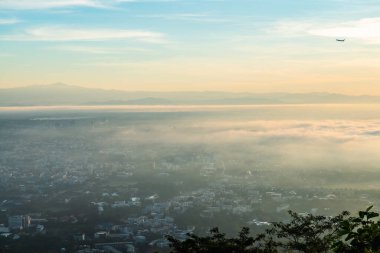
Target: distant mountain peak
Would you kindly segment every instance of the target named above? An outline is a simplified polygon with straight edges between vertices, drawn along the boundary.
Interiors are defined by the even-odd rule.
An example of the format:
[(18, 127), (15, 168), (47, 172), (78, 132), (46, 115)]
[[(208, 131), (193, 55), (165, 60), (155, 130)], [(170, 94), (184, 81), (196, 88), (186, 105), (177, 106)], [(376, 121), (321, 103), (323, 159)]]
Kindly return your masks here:
[(209, 91), (205, 92), (155, 92), (108, 90), (71, 85), (62, 82), (50, 83), (52, 84), (39, 85), (16, 88), (0, 89), (0, 106), (19, 105), (86, 105), (93, 104), (97, 105), (122, 104), (128, 105), (132, 104), (141, 105), (152, 105), (195, 104), (199, 105), (206, 104), (213, 105), (217, 104), (230, 105), (271, 104), (302, 104), (357, 103), (380, 103), (380, 96), (354, 96), (324, 92), (304, 93), (287, 93), (281, 92), (256, 94), (252, 93), (214, 92)]
[(59, 82), (55, 82), (57, 83), (54, 83), (46, 85), (46, 86), (50, 86), (65, 87), (71, 86), (73, 85), (69, 85), (65, 83)]

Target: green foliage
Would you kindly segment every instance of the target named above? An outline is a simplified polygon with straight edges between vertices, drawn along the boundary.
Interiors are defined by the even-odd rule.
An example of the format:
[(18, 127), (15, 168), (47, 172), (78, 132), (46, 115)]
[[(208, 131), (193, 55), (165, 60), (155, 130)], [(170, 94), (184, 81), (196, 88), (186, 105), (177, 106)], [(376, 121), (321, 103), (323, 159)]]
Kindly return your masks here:
[(270, 253), (276, 251), (266, 251), (255, 246), (257, 242), (263, 239), (262, 235), (257, 236), (255, 238), (249, 235), (249, 228), (243, 227), (237, 238), (226, 238), (224, 233), (221, 233), (218, 228), (214, 228), (210, 230), (210, 235), (204, 237), (200, 237), (196, 235), (191, 234), (187, 240), (183, 241), (178, 240), (173, 237), (169, 236), (167, 238), (171, 243), (173, 251), (170, 252), (175, 253), (216, 253), (214, 252), (223, 253), (256, 253), (263, 252)]
[(218, 228), (211, 229), (209, 236), (201, 237), (190, 233), (187, 240), (181, 241), (169, 235), (168, 239), (171, 243), (172, 253), (209, 253), (213, 252), (224, 253), (264, 253), (287, 252), (322, 253), (334, 252), (339, 253), (380, 253), (380, 221), (374, 221), (380, 215), (372, 210), (372, 206), (363, 211), (359, 211), (358, 216), (350, 216), (346, 211), (334, 217), (318, 216), (307, 214), (303, 215), (289, 211), (291, 218), (290, 222), (279, 222), (273, 223), (271, 228), (264, 233), (255, 237), (250, 236), (249, 229), (244, 227), (236, 238), (226, 238), (225, 234), (220, 232)]
[(380, 252), (380, 221), (374, 221), (373, 219), (379, 216), (379, 214), (371, 211), (373, 206), (371, 206), (364, 211), (360, 211), (358, 217), (350, 217), (342, 221), (339, 228), (339, 235), (343, 238), (334, 244), (335, 252), (342, 253), (359, 253)]
[[(349, 216), (349, 212), (343, 212), (337, 216), (331, 217), (308, 214), (300, 214), (289, 210), (290, 218), (289, 222), (274, 222), (270, 229), (266, 230), (265, 233), (253, 236), (250, 233), (249, 228), (243, 227), (236, 237), (229, 238), (217, 228), (211, 229), (209, 234), (205, 236), (200, 236), (193, 234), (188, 234), (187, 239), (183, 241), (171, 236), (166, 237), (171, 244), (171, 253), (275, 253), (279, 252), (296, 253), (380, 253), (380, 228), (379, 213), (373, 211), (372, 206), (364, 210), (359, 212), (357, 216)], [(10, 238), (0, 237), (0, 253), (25, 252), (56, 252), (59, 248), (63, 246), (67, 248), (69, 252), (73, 252), (73, 242), (69, 239), (64, 237), (54, 236), (52, 232), (50, 235), (45, 235), (29, 236), (23, 233), (20, 239), (14, 240)], [(75, 226), (82, 225), (79, 221)], [(67, 228), (68, 232), (72, 228)]]
[(334, 242), (339, 239), (338, 231), (340, 224), (348, 214), (348, 212), (344, 212), (334, 217), (316, 216), (309, 214), (301, 215), (295, 212), (289, 211), (291, 217), (291, 221), (287, 223), (282, 222), (274, 223), (273, 228), (267, 231), (268, 234), (276, 236), (280, 240), (279, 245), (285, 249), (299, 252), (316, 253), (320, 253), (329, 252)]

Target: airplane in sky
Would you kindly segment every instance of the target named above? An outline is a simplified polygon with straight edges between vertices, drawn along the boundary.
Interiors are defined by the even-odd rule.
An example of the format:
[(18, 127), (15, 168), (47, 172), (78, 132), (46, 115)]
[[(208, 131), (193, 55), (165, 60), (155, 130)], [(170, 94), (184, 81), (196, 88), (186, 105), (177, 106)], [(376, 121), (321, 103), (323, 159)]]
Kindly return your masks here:
[(337, 42), (345, 42), (345, 39), (336, 39)]

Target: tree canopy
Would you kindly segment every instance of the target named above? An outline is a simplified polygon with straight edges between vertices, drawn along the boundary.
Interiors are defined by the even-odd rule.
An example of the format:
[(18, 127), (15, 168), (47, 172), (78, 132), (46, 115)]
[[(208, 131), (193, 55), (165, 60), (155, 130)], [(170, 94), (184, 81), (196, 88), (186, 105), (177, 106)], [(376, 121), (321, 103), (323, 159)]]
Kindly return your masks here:
[(357, 216), (350, 216), (349, 212), (345, 211), (338, 215), (333, 217), (309, 214), (300, 214), (289, 210), (290, 222), (274, 222), (271, 227), (264, 233), (252, 236), (248, 227), (243, 227), (237, 237), (233, 238), (229, 238), (217, 228), (213, 228), (207, 236), (198, 236), (194, 234), (188, 234), (187, 240), (179, 240), (172, 236), (166, 236), (171, 244), (171, 253), (265, 253), (288, 252), (321, 253), (335, 252), (338, 253), (373, 253), (380, 252), (380, 221), (377, 219), (380, 213), (372, 212), (372, 206), (363, 211), (360, 211)]

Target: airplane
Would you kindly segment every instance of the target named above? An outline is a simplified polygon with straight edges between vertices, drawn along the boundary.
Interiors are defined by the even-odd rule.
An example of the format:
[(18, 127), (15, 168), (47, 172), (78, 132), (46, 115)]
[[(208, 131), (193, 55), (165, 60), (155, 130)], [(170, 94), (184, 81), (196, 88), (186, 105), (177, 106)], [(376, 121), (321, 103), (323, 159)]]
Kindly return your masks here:
[(345, 42), (345, 39), (336, 39), (337, 42)]

